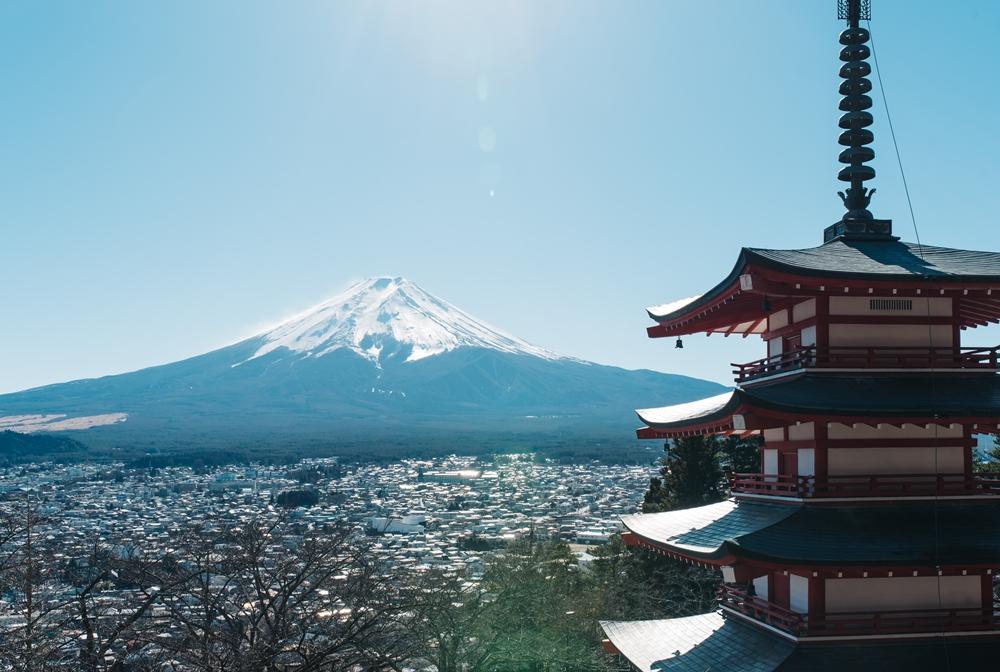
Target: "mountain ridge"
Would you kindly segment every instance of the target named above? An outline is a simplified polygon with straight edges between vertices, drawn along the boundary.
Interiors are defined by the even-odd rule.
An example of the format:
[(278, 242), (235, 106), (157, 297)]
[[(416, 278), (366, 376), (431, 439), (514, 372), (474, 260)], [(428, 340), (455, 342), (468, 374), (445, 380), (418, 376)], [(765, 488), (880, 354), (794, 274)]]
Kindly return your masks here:
[(534, 345), (476, 318), (402, 277), (380, 276), (357, 282), (331, 298), (256, 335), (266, 341), (250, 359), (254, 359), (280, 348), (310, 356), (321, 357), (337, 349), (346, 348), (377, 363), (385, 356), (398, 356), (400, 345), (406, 349), (405, 361), (414, 361), (460, 347), (483, 347), (507, 352), (529, 354), (547, 359), (570, 359)]
[[(708, 381), (645, 370), (630, 371), (559, 355), (487, 324), (402, 278), (381, 277), (362, 281), (314, 307), (240, 342), (190, 358), (126, 373), (51, 385), (0, 396), (0, 428), (5, 418), (43, 414), (68, 418), (88, 429), (79, 436), (113, 442), (173, 443), (206, 441), (220, 443), (258, 440), (263, 436), (324, 439), (393, 440), (417, 433), (439, 433), (445, 441), (449, 432), (498, 438), (593, 432), (633, 439), (634, 408), (687, 401), (721, 392), (725, 387)], [(96, 426), (87, 418), (113, 418), (107, 426)], [(34, 422), (33, 431), (45, 431), (44, 423)]]

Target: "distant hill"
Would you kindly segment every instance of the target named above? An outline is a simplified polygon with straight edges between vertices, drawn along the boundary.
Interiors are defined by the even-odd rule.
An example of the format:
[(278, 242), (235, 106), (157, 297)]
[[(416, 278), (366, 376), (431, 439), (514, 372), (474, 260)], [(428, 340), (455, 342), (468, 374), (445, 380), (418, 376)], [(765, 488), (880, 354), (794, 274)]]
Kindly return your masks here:
[(88, 449), (86, 445), (69, 437), (44, 434), (26, 434), (10, 431), (0, 431), (0, 463), (8, 461), (16, 462), (33, 459), (37, 456), (44, 456), (51, 458), (78, 456), (86, 454)]
[[(722, 385), (698, 379), (644, 370), (628, 370), (565, 357), (530, 344), (474, 318), (403, 278), (376, 278), (359, 283), (318, 306), (250, 339), (197, 357), (121, 375), (58, 384), (0, 396), (0, 427), (41, 431), (87, 429), (79, 434), (89, 444), (105, 447), (158, 448), (283, 443), (396, 446), (403, 452), (408, 444), (451, 441), (457, 451), (471, 443), (496, 444), (512, 440), (556, 442), (587, 436), (633, 439), (634, 408), (693, 400), (722, 392)], [(25, 428), (12, 416), (38, 416)]]

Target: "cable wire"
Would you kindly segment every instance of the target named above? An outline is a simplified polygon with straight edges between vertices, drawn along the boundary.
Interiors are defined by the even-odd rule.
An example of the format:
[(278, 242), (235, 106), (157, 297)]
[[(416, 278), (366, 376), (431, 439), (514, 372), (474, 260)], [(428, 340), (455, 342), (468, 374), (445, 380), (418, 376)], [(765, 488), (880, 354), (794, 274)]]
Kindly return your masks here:
[(905, 174), (896, 136), (893, 125), (878, 61), (875, 40), (871, 28), (871, 23), (869, 19), (867, 26), (872, 47), (871, 51), (885, 111), (891, 137), (893, 143), (898, 165), (900, 171), (911, 220), (917, 242), (918, 252), (922, 260), (924, 256), (909, 189)]
[[(868, 19), (867, 26), (872, 47), (871, 51), (882, 99), (902, 181), (917, 245), (917, 251), (922, 261), (925, 261), (923, 250), (910, 193), (884, 87), (884, 83), (879, 66), (874, 36), (871, 30), (871, 23)], [(934, 462), (935, 478), (940, 480), (939, 453), (940, 447), (938, 443), (940, 424), (937, 410), (938, 402), (935, 371), (935, 351), (933, 333), (933, 328), (930, 322), (930, 298), (928, 295), (926, 312), (928, 319), (928, 348), (930, 355), (930, 394), (934, 416)], [(933, 499), (933, 522), (935, 553), (935, 563), (940, 561), (940, 542), (939, 507), (940, 493), (936, 487)], [(939, 608), (943, 608), (943, 600), (941, 584), (941, 570), (938, 564), (935, 568), (937, 574), (936, 579), (937, 595)], [(949, 648), (947, 638), (942, 640), (947, 671), (952, 669)], [(957, 348), (958, 344), (952, 342), (952, 348)], [(929, 280), (929, 276), (924, 277)]]

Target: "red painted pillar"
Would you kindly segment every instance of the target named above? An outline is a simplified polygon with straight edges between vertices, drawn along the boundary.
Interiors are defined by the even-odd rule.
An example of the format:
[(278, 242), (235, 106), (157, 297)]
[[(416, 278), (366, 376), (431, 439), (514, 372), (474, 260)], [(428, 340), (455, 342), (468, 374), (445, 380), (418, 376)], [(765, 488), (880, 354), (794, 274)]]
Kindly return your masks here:
[(973, 432), (972, 426), (967, 424), (963, 426), (963, 463), (964, 475), (967, 480), (971, 480), (973, 476), (973, 452), (975, 444), (975, 438)]
[(960, 352), (961, 343), (960, 300), (957, 296), (952, 298), (952, 346), (957, 357)]
[(758, 570), (752, 566), (741, 563), (735, 563), (733, 566), (735, 578), (735, 582), (738, 584), (745, 585), (750, 583), (756, 574), (758, 576)]
[(816, 482), (821, 483), (826, 481), (828, 474), (828, 453), (827, 455), (829, 441), (828, 436), (828, 423), (824, 420), (818, 420), (814, 422), (814, 463)]
[(829, 346), (829, 296), (816, 296), (816, 346), (820, 361), (823, 361), (827, 353)]
[(809, 579), (809, 600), (808, 623), (812, 624), (814, 628), (820, 623), (822, 623), (825, 617), (825, 579), (821, 576), (814, 576)]
[(984, 617), (988, 617), (992, 620), (994, 612), (993, 603), (993, 575), (984, 573), (981, 577), (981, 606)]
[(790, 577), (782, 571), (776, 571), (771, 574), (769, 581), (773, 585), (769, 586), (770, 601), (787, 610), (790, 606)]

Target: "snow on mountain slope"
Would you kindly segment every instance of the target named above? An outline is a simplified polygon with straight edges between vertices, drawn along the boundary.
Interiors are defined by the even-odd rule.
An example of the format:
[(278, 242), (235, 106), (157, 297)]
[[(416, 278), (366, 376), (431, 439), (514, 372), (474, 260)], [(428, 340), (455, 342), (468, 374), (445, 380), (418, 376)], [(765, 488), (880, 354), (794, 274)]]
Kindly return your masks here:
[(347, 348), (378, 364), (386, 357), (406, 354), (405, 361), (414, 361), (462, 347), (482, 347), (509, 353), (530, 355), (548, 360), (565, 360), (570, 359), (526, 342), (475, 318), (449, 303), (437, 298), (404, 278), (378, 277), (360, 282), (321, 304), (257, 336), (265, 342), (246, 362), (282, 348), (310, 357), (321, 357), (337, 350)]
[(716, 383), (644, 370), (632, 371), (559, 356), (485, 324), (401, 278), (378, 278), (361, 282), (316, 307), (254, 337), (188, 359), (121, 374), (48, 386), (0, 396), (0, 427), (49, 431), (86, 430), (88, 443), (96, 441), (111, 452), (126, 444), (171, 452), (181, 445), (197, 450), (219, 447), (270, 446), (354, 446), (368, 445), (406, 455), (414, 445), (452, 447), (467, 439), (493, 448), (511, 440), (566, 442), (566, 437), (631, 436), (635, 407), (681, 403), (718, 394), (725, 389)]

